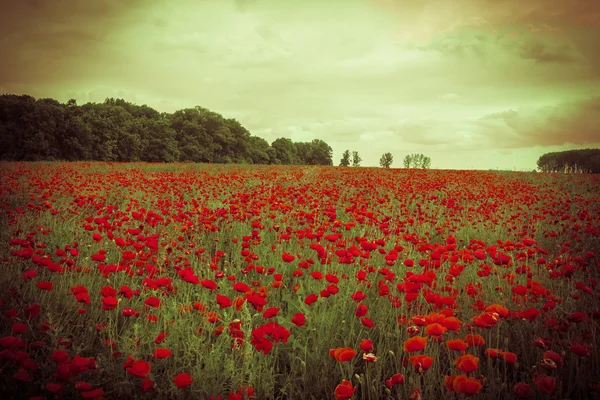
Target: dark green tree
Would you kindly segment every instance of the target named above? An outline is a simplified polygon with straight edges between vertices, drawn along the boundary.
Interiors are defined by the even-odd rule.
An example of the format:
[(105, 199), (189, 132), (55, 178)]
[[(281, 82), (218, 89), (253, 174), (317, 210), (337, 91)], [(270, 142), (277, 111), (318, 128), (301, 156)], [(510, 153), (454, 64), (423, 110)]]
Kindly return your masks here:
[(542, 172), (586, 173), (600, 173), (600, 149), (578, 149), (559, 152), (546, 153), (539, 158), (537, 162), (538, 169)]
[(359, 154), (358, 151), (353, 151), (352, 154), (352, 166), (355, 167), (359, 167), (362, 160), (362, 159)]
[(350, 164), (350, 152), (349, 150), (345, 150), (340, 161), (340, 162), (339, 166), (348, 167)]
[(384, 168), (390, 168), (391, 165), (393, 161), (393, 156), (391, 153), (387, 152), (383, 154), (380, 159), (380, 166)]
[(255, 136), (251, 136), (249, 139), (249, 146), (248, 150), (250, 162), (254, 164), (276, 164), (276, 159), (271, 158), (275, 156), (274, 152), (269, 150), (273, 150), (265, 139)]
[(287, 138), (279, 138), (270, 145), (263, 139), (254, 136), (235, 119), (226, 119), (222, 115), (199, 106), (180, 110), (170, 113), (160, 113), (146, 105), (139, 106), (118, 98), (108, 98), (102, 103), (88, 103), (80, 106), (73, 98), (64, 104), (52, 99), (36, 99), (30, 96), (0, 95), (0, 157), (5, 160), (68, 160), (173, 162), (177, 161), (194, 162), (331, 165), (331, 147), (321, 140), (295, 143)]
[(320, 139), (315, 139), (310, 142), (310, 154), (307, 160), (306, 164), (313, 165), (318, 165), (329, 166), (333, 165), (332, 155), (333, 151), (331, 147), (327, 143)]
[(298, 162), (296, 148), (294, 144), (291, 139), (285, 138), (279, 138), (271, 143), (271, 147), (274, 149), (276, 158), (280, 164), (288, 165), (297, 164)]
[(431, 166), (431, 159), (423, 154), (415, 154), (417, 153), (405, 156), (403, 163), (404, 168), (414, 168), (429, 169)]
[(133, 129), (138, 131), (141, 138), (142, 136), (142, 151), (140, 157), (140, 161), (153, 162), (173, 162), (178, 161), (180, 157), (179, 148), (175, 133), (169, 125), (168, 120), (162, 118), (158, 119), (139, 118), (135, 122)]

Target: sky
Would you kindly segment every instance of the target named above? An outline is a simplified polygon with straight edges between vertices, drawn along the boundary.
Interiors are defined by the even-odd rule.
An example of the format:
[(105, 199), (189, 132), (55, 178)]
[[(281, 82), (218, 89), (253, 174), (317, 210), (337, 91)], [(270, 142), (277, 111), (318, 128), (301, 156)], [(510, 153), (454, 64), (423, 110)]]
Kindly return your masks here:
[(600, 147), (600, 0), (157, 0), (0, 0), (0, 55), (0, 92), (54, 98), (64, 103), (73, 97), (80, 104), (116, 97), (167, 112), (198, 105), (237, 120), (253, 134), (271, 141), (283, 136), (296, 141), (325, 140), (333, 149), (334, 164), (338, 164), (344, 150), (359, 151), (363, 166), (377, 166), (383, 152), (393, 153), (393, 167), (400, 167), (406, 154), (421, 153), (431, 158), (432, 168), (532, 170), (543, 153), (578, 148)]

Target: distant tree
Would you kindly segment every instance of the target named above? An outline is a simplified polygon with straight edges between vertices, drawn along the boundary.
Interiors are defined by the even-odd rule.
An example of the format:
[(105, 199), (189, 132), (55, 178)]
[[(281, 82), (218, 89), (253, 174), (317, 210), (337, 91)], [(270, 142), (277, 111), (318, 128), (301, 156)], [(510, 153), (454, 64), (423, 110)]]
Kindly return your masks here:
[(202, 110), (195, 108), (187, 108), (175, 112), (169, 116), (170, 126), (174, 130), (180, 154), (180, 161), (187, 162), (214, 162), (215, 156), (217, 150), (216, 145), (211, 135), (202, 115)]
[(242, 162), (249, 162), (250, 158), (249, 154), (251, 145), (250, 143), (251, 133), (235, 119), (224, 119), (223, 121), (226, 131), (230, 134), (227, 138), (227, 146), (223, 147), (225, 150), (223, 155), (224, 159), (229, 158), (233, 162), (239, 163)]
[(537, 162), (538, 169), (542, 172), (586, 173), (600, 173), (600, 149), (578, 149), (558, 152), (547, 153), (541, 156)]
[(384, 168), (390, 168), (391, 165), (393, 161), (393, 156), (391, 153), (387, 152), (382, 155), (380, 159), (380, 166)]
[(423, 154), (413, 154), (405, 156), (403, 162), (404, 168), (416, 168), (429, 169), (431, 165), (431, 159)]
[(250, 162), (254, 164), (269, 164), (276, 163), (271, 159), (271, 155), (269, 151), (271, 148), (269, 144), (265, 139), (255, 136), (251, 136), (249, 140), (250, 145), (248, 150), (249, 154)]
[(413, 154), (413, 158), (414, 168), (422, 168), (425, 156), (422, 154)]
[(280, 164), (288, 165), (297, 164), (297, 150), (294, 144), (291, 139), (287, 138), (279, 138), (271, 143), (271, 147), (275, 150), (276, 159), (278, 160)]
[(431, 165), (431, 159), (429, 157), (425, 156), (423, 160), (422, 167), (424, 169), (430, 169)]
[(80, 106), (73, 98), (63, 104), (53, 99), (36, 99), (30, 96), (0, 95), (0, 159), (32, 161), (39, 160), (100, 161), (196, 162), (231, 163), (332, 165), (332, 148), (320, 138), (309, 142), (294, 143), (289, 138), (279, 138), (270, 145), (263, 139), (254, 136), (235, 119), (228, 119), (217, 113), (199, 106), (178, 110), (173, 113), (161, 113), (145, 105), (139, 106), (121, 99), (108, 98), (102, 103), (88, 103)]
[(308, 158), (304, 160), (306, 164), (311, 165), (333, 165), (332, 155), (333, 151), (331, 147), (327, 143), (320, 139), (315, 139), (310, 142), (310, 152)]
[(345, 150), (340, 161), (340, 162), (339, 166), (348, 167), (350, 164), (350, 152), (349, 150)]
[(142, 146), (143, 150), (140, 156), (140, 161), (151, 162), (174, 162), (180, 159), (180, 152), (175, 132), (170, 126), (166, 119), (158, 119), (138, 118), (135, 122), (134, 129), (138, 131), (141, 138), (142, 136)]
[(362, 160), (362, 159), (359, 154), (358, 151), (353, 151), (352, 154), (352, 166), (355, 167), (359, 167)]

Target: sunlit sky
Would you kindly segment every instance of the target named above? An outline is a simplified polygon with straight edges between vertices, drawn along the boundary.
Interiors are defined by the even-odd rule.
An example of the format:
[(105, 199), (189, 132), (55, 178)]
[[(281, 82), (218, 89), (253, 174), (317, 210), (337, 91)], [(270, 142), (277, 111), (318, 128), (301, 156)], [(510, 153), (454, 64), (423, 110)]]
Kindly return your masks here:
[(344, 149), (360, 151), (364, 166), (376, 166), (382, 153), (389, 151), (395, 156), (393, 167), (400, 167), (406, 153), (423, 153), (431, 158), (433, 168), (460, 169), (533, 169), (540, 154), (572, 148), (600, 147), (600, 0), (131, 0), (54, 0), (0, 0), (3, 9), (0, 18), (0, 92), (55, 98), (60, 101), (101, 102), (107, 97), (118, 97), (168, 112), (199, 105), (238, 120), (253, 134), (271, 141), (284, 136), (296, 141), (325, 140), (334, 149), (334, 164), (338, 164)]

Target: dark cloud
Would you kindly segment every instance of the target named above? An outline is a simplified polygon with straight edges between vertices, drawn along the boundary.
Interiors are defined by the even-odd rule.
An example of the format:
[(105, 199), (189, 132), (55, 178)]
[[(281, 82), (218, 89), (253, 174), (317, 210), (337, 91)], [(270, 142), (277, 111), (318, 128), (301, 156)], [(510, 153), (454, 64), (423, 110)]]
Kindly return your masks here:
[(364, 0), (367, 2), (385, 9), (390, 12), (395, 12), (400, 15), (409, 10), (416, 12), (427, 10), (434, 12), (444, 9), (444, 11), (460, 11), (463, 20), (456, 21), (455, 26), (473, 26), (468, 21), (479, 23), (484, 21), (492, 26), (500, 26), (510, 24), (544, 23), (549, 24), (564, 24), (600, 28), (600, 1), (596, 0), (467, 0), (455, 0), (451, 2), (444, 0)]
[(548, 23), (567, 24), (581, 26), (588, 26), (600, 29), (600, 2), (596, 0), (532, 0), (525, 2), (518, 0), (512, 0), (514, 7), (514, 13), (517, 18), (516, 22), (525, 21)]
[(92, 1), (81, 1), (58, 0), (54, 1), (30, 0), (22, 1), (2, 1), (0, 19), (0, 52), (3, 56), (3, 61), (0, 65), (0, 84), (40, 84), (71, 72), (76, 72), (84, 59), (91, 60), (107, 42), (110, 36), (129, 24), (128, 16), (141, 5), (140, 0), (124, 2), (116, 0)]
[(564, 44), (562, 45), (550, 45), (537, 41), (529, 41), (521, 46), (519, 54), (522, 58), (533, 60), (540, 63), (567, 63), (576, 61), (576, 57), (573, 49), (569, 46)]
[(533, 110), (509, 110), (484, 116), (474, 123), (474, 131), (487, 138), (493, 147), (516, 148), (539, 146), (559, 146), (567, 144), (581, 145), (582, 146), (600, 143), (600, 97), (593, 97), (583, 100), (544, 107)]
[(434, 37), (429, 43), (421, 47), (423, 50), (434, 50), (447, 55), (462, 57), (474, 56), (481, 58), (487, 57), (491, 39), (489, 35), (468, 28), (466, 29), (452, 32)]

